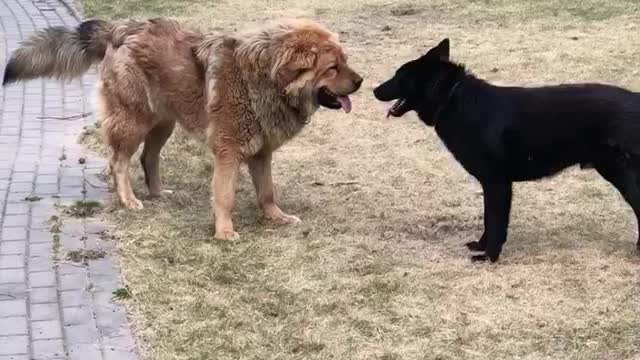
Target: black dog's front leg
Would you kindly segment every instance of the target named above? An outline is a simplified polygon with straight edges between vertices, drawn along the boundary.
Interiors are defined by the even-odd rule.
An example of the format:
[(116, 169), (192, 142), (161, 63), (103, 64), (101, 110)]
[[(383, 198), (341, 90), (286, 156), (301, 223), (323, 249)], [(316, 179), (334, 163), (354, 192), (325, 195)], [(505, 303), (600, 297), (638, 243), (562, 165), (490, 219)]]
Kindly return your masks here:
[[(482, 235), (480, 239), (477, 241), (475, 241), (468, 242), (464, 245), (471, 251), (485, 251), (486, 249), (486, 230)], [(485, 230), (486, 228), (486, 223), (485, 225)]]
[[(488, 217), (486, 215), (486, 210), (488, 207), (487, 200), (488, 198), (485, 194), (483, 197), (485, 213), (484, 220), (484, 228), (483, 233), (481, 237), (478, 241), (474, 241), (466, 243), (465, 245), (470, 251), (474, 251), (483, 252), (486, 250), (487, 238), (487, 227), (488, 229), (487, 221)], [(485, 193), (483, 187), (483, 195)]]
[(503, 245), (506, 241), (508, 229), (512, 195), (512, 184), (509, 182), (505, 183), (483, 183), (484, 201), (484, 215), (485, 231), (481, 239), (486, 242), (484, 247), (485, 255), (477, 255), (472, 257), (472, 261), (485, 261), (488, 259), (492, 262), (497, 261), (501, 252)]

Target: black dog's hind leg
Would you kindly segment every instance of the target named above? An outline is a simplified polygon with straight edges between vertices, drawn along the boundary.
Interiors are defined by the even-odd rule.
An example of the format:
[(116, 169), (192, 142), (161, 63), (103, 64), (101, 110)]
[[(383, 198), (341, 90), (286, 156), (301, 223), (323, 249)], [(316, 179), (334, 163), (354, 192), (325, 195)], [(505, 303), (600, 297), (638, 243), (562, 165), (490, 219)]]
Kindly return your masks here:
[[(639, 159), (631, 159), (625, 158), (619, 154), (615, 154), (614, 156), (604, 157), (599, 161), (595, 165), (596, 170), (608, 181), (616, 187), (626, 201), (632, 208), (636, 217), (638, 229), (638, 238), (636, 244), (636, 248), (640, 253), (640, 165), (635, 163)], [(607, 152), (612, 153), (613, 151)]]
[(477, 244), (482, 245), (481, 241), (485, 240), (485, 255), (480, 255), (472, 256), (472, 261), (486, 261), (487, 259), (493, 262), (497, 261), (507, 237), (512, 196), (512, 185), (509, 181), (505, 183), (483, 183), (484, 199), (484, 215), (485, 231), (481, 239)]

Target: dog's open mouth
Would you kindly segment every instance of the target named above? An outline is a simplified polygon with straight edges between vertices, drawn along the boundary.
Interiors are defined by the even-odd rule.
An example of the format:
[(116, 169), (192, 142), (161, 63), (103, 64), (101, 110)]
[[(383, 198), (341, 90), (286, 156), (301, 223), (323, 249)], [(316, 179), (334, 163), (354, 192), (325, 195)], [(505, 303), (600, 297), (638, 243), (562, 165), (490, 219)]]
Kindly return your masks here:
[(321, 87), (318, 92), (318, 102), (321, 106), (332, 109), (343, 109), (346, 113), (350, 112), (352, 108), (352, 104), (350, 99), (348, 95), (343, 96), (335, 94), (325, 87)]
[(391, 106), (387, 112), (387, 118), (390, 116), (396, 117), (400, 117), (410, 110), (409, 102), (406, 99), (400, 98)]

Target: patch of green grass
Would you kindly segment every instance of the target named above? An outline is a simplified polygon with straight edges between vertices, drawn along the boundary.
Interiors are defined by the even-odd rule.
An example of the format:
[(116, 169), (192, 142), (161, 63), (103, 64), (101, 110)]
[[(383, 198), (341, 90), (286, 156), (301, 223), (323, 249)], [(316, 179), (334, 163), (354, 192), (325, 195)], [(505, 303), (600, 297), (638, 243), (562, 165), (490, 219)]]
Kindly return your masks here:
[(73, 217), (82, 218), (90, 217), (96, 214), (103, 209), (103, 205), (100, 202), (92, 200), (78, 200), (71, 205), (63, 208), (63, 211), (65, 214)]
[(81, 249), (67, 252), (66, 258), (71, 261), (78, 263), (86, 263), (90, 260), (95, 260), (103, 258), (106, 256), (106, 252), (102, 250), (91, 250)]
[(114, 299), (119, 300), (124, 300), (129, 299), (133, 296), (132, 295), (128, 287), (124, 287), (126, 288), (119, 288), (113, 291), (113, 295)]

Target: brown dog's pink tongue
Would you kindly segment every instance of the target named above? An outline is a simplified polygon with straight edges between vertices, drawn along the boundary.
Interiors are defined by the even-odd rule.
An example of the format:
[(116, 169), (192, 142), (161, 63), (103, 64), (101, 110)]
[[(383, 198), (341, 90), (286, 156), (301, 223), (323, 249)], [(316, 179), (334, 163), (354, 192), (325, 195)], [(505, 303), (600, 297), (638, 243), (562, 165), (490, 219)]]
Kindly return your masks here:
[(339, 96), (338, 98), (337, 96), (337, 101), (340, 103), (342, 108), (345, 112), (345, 113), (349, 113), (350, 112), (352, 108), (352, 104), (350, 98), (347, 96)]

